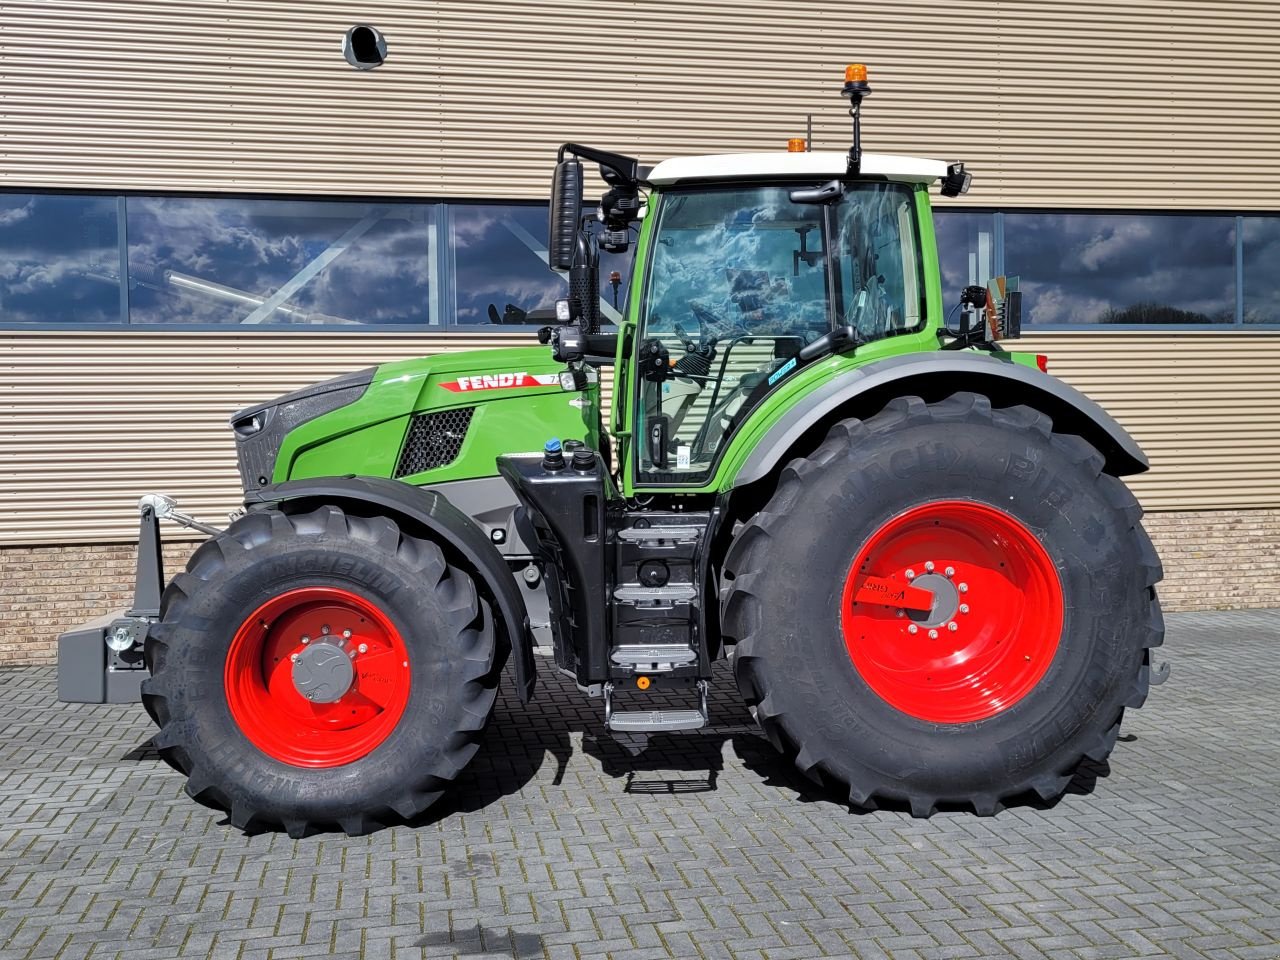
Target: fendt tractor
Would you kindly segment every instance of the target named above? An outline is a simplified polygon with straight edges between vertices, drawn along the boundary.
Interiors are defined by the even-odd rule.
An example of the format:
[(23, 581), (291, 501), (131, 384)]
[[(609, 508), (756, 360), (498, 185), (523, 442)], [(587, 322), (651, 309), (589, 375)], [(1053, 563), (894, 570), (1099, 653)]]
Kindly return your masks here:
[[(785, 151), (687, 157), (644, 166), (629, 156), (567, 142), (560, 149), (551, 184), (548, 266), (567, 277), (567, 296), (545, 310), (508, 309), (500, 321), (530, 323), (531, 346), (432, 356), (354, 372), (243, 410), (231, 418), (245, 502), (225, 531), (198, 524), (161, 495), (143, 497), (138, 593), (133, 610), (102, 630), (117, 662), (144, 661), (141, 701), (159, 728), (153, 742), (198, 802), (226, 811), (237, 828), (362, 832), (420, 815), (475, 755), (509, 657), (518, 698), (534, 696), (537, 646), (553, 650), (554, 669), (599, 703), (604, 729), (645, 736), (704, 727), (716, 662), (728, 658), (741, 696), (770, 741), (804, 773), (856, 807), (897, 806), (923, 818), (941, 807), (991, 815), (1012, 801), (1057, 799), (1082, 763), (1109, 756), (1125, 710), (1144, 703), (1163, 626), (1154, 588), (1162, 570), (1123, 477), (1149, 468), (1141, 449), (1098, 405), (1047, 372), (1044, 357), (1002, 349), (1020, 326), (1020, 297), (1014, 277), (966, 288), (946, 316), (929, 190), (954, 198), (971, 184), (963, 164), (862, 152), (858, 130), (867, 72), (853, 65), (843, 87), (854, 129), (850, 150), (819, 152), (796, 140)], [(157, 525), (168, 517), (212, 533), (161, 592)], [(598, 256), (636, 246), (626, 306), (614, 324), (603, 324)], [(605, 186), (597, 206), (584, 207), (583, 164), (597, 165)], [(602, 417), (600, 367), (615, 370), (609, 421)]]

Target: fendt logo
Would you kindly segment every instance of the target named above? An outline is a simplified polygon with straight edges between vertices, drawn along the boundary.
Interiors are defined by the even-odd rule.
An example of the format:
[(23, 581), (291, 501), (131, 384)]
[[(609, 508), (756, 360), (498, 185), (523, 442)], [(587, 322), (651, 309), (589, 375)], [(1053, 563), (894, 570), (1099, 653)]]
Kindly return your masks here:
[(439, 385), (452, 392), (469, 392), (490, 390), (523, 388), (553, 385), (559, 382), (556, 374), (540, 375), (531, 375), (525, 372), (506, 372), (462, 377), (454, 381), (444, 381)]

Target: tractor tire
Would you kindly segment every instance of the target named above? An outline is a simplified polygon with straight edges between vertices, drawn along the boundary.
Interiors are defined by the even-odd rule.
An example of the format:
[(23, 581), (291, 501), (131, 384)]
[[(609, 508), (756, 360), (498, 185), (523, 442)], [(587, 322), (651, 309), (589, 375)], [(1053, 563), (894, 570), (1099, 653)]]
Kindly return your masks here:
[[(994, 409), (985, 396), (962, 392), (932, 404), (915, 397), (898, 398), (872, 418), (838, 422), (812, 455), (789, 462), (768, 505), (738, 531), (722, 570), (722, 620), (740, 690), (769, 739), (815, 782), (843, 785), (853, 806), (906, 805), (914, 816), (927, 817), (940, 807), (993, 815), (1009, 801), (1032, 794), (1049, 803), (1062, 795), (1083, 758), (1100, 763), (1112, 752), (1125, 707), (1140, 707), (1148, 693), (1151, 649), (1163, 641), (1163, 623), (1155, 591), (1162, 565), (1140, 523), (1141, 509), (1122, 481), (1103, 472), (1103, 455), (1078, 436), (1055, 433), (1050, 417), (1024, 406)], [(876, 587), (911, 584), (933, 592), (930, 611), (874, 602), (868, 577), (878, 578)]]
[(203, 805), (226, 811), (233, 825), (245, 831), (283, 827), (293, 837), (337, 827), (351, 836), (422, 814), (473, 757), (493, 705), (505, 651), (499, 647), (489, 606), (465, 572), (449, 564), (438, 545), (403, 531), (391, 518), (354, 516), (328, 504), (298, 515), (272, 510), (249, 513), (200, 547), (163, 593), (160, 617), (145, 639), (145, 658), (152, 675), (143, 685), (143, 704), (160, 729), (153, 740), (162, 757), (187, 777), (186, 792)]

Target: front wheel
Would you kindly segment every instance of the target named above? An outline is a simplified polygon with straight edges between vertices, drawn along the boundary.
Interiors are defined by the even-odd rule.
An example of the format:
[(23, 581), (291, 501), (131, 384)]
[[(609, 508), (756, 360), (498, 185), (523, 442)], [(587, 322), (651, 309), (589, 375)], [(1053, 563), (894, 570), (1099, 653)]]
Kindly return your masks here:
[(902, 397), (873, 418), (838, 423), (812, 456), (788, 464), (770, 504), (741, 530), (725, 562), (724, 633), (736, 642), (735, 670), (740, 688), (766, 733), (810, 777), (844, 783), (855, 806), (872, 807), (884, 800), (903, 802), (920, 817), (943, 805), (962, 805), (990, 815), (1011, 797), (1031, 791), (1047, 801), (1062, 794), (1083, 757), (1101, 762), (1114, 746), (1124, 708), (1141, 706), (1148, 688), (1148, 649), (1162, 642), (1163, 626), (1154, 590), (1161, 566), (1139, 522), (1141, 510), (1123, 483), (1103, 472), (1103, 457), (1081, 438), (1054, 432), (1049, 418), (1026, 407), (993, 409), (986, 397), (960, 393), (937, 403)]
[(467, 573), (450, 564), (437, 545), (401, 530), (391, 518), (353, 516), (332, 505), (293, 515), (273, 510), (251, 513), (199, 548), (164, 593), (160, 621), (149, 633), (145, 653), (152, 676), (143, 686), (143, 703), (160, 728), (154, 741), (166, 761), (188, 776), (187, 791), (197, 801), (226, 811), (237, 828), (284, 827), (293, 836), (334, 826), (356, 835), (392, 819), (414, 817), (431, 804), (474, 754), (495, 698), (501, 661), (489, 608)]

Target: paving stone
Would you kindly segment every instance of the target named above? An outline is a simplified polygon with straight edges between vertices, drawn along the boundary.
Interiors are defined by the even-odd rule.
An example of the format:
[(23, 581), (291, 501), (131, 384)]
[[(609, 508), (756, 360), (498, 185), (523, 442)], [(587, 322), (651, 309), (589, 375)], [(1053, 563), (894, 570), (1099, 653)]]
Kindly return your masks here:
[(0, 670), (0, 960), (206, 957), (233, 960), (328, 957), (550, 960), (818, 960), (822, 958), (1198, 958), (1250, 960), (1280, 956), (1280, 727), (1274, 717), (1280, 682), (1273, 665), (1280, 642), (1280, 610), (1169, 615), (1167, 647), (1174, 677), (1128, 718), (1111, 763), (1089, 767), (1059, 804), (1015, 807), (989, 819), (948, 812), (921, 822), (900, 811), (853, 813), (779, 760), (736, 699), (728, 670), (718, 671), (711, 728), (692, 735), (654, 737), (638, 755), (604, 735), (599, 706), (545, 668), (535, 703), (523, 709), (506, 687), (482, 749), (453, 791), (422, 823), (356, 838), (320, 834), (296, 842), (281, 834), (242, 835), (182, 793), (182, 780), (148, 748), (152, 727), (139, 706), (58, 704), (52, 667)]

